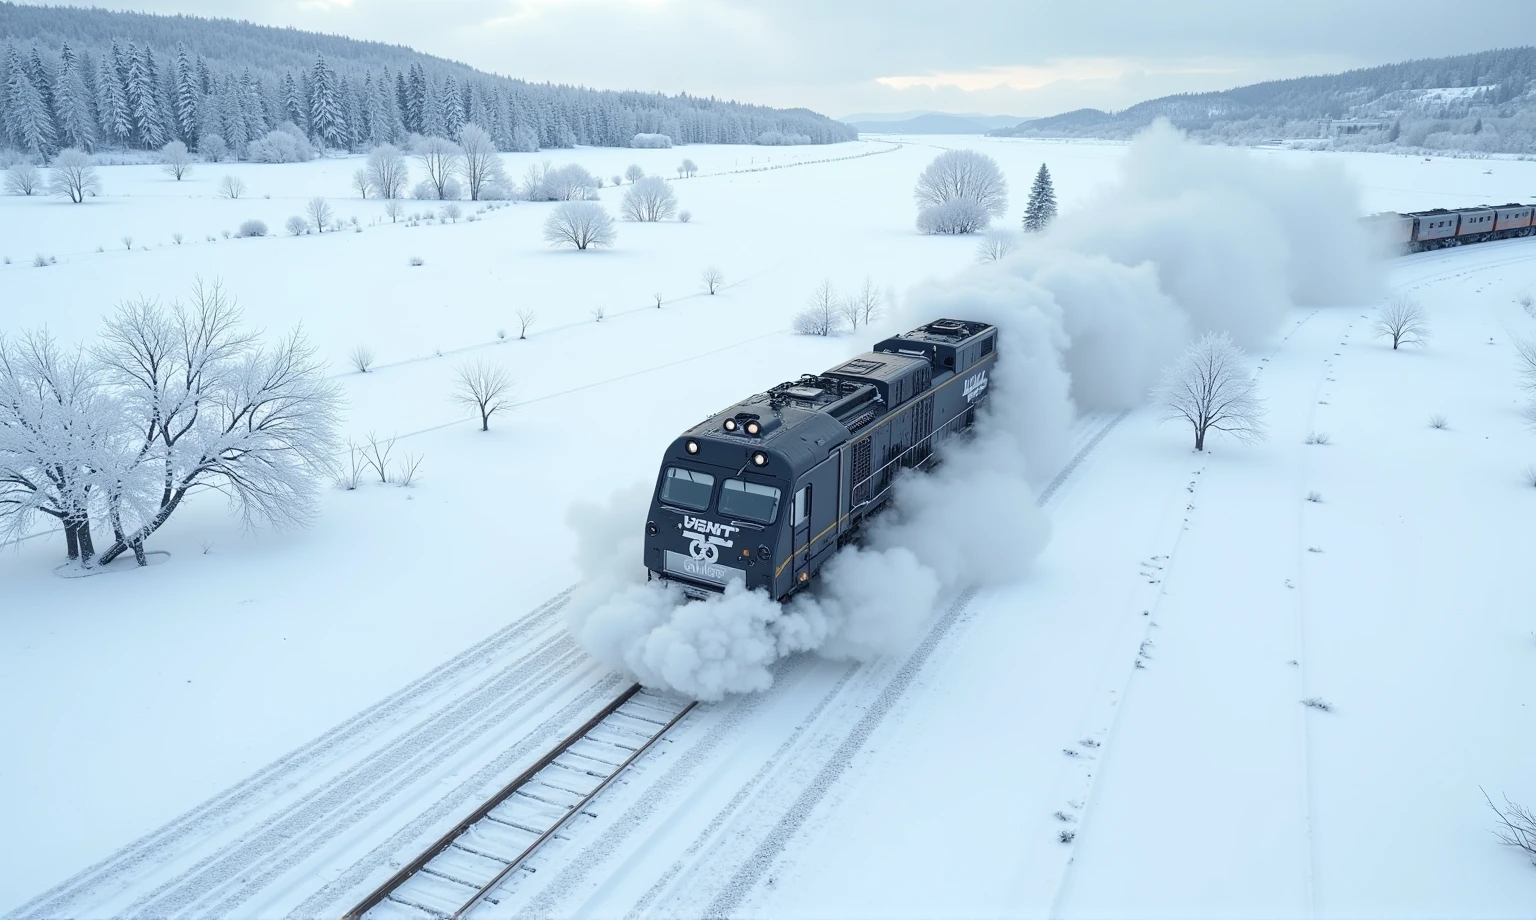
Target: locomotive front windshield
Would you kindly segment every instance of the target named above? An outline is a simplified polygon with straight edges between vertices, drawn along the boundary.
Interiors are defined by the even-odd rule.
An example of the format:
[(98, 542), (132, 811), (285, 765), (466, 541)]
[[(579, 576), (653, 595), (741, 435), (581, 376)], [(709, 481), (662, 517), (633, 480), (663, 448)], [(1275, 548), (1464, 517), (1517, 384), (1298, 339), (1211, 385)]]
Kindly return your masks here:
[(660, 498), (662, 502), (697, 511), (704, 511), (708, 509), (713, 491), (715, 478), (708, 473), (677, 467), (669, 467), (665, 472)]
[(723, 484), (719, 502), (719, 512), (734, 519), (742, 519), (764, 524), (774, 523), (782, 492), (777, 487), (735, 479), (727, 479)]

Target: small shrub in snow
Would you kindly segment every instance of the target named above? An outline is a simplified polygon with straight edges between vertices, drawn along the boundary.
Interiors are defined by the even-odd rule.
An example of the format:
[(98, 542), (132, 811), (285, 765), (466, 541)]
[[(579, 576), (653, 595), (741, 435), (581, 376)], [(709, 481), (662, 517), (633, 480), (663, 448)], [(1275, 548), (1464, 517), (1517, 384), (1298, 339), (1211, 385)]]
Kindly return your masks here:
[(399, 467), (400, 472), (395, 476), (394, 481), (399, 487), (409, 487), (415, 484), (420, 478), (420, 468), (423, 456), (407, 453), (403, 457)]
[(40, 172), (32, 163), (22, 160), (9, 167), (6, 172), (5, 191), (10, 194), (29, 196), (39, 193), (43, 187), (43, 180)]
[(656, 133), (637, 133), (632, 137), (630, 145), (633, 148), (645, 148), (656, 149), (671, 148), (673, 144), (672, 138), (668, 135)]
[(1316, 491), (1310, 491), (1306, 497), (1306, 500), (1313, 503), (1322, 503), (1322, 497), (1320, 493)]
[(229, 230), (226, 229), (221, 231), (222, 235), (224, 239), (229, 239), (231, 235)]
[(977, 259), (981, 262), (994, 262), (1000, 260), (1012, 251), (1015, 245), (1015, 237), (1011, 232), (1005, 229), (998, 228), (987, 231), (978, 245), (977, 252)]
[(507, 334), (506, 330), (503, 328), (498, 328), (496, 331), (496, 336), (499, 341), (505, 341)]
[(1445, 415), (1439, 414), (1435, 414), (1430, 416), (1428, 423), (1430, 427), (1439, 430), (1445, 430), (1448, 426), (1448, 421)]
[(418, 256), (414, 256), (409, 259), (410, 266), (415, 267), (420, 267), (424, 265), (424, 260)]
[(661, 292), (654, 292), (653, 297), (657, 309), (661, 309), (663, 302), (663, 296)]
[(605, 316), (605, 309), (600, 306), (592, 309), (590, 312), (596, 322), (601, 322)]
[(1324, 551), (1320, 548), (1322, 547), (1315, 546), (1308, 546), (1308, 552), (1320, 554)]
[(461, 207), (455, 203), (451, 203), (444, 206), (440, 212), (443, 218), (456, 223), (462, 213)]
[(348, 441), (349, 455), (346, 465), (341, 467), (336, 482), (337, 486), (345, 490), (354, 490), (358, 488), (361, 482), (362, 475), (366, 467), (362, 454), (358, 446)]
[(1063, 748), (1061, 753), (1070, 758), (1078, 758), (1082, 756), (1080, 752), (1071, 748)]
[(1536, 395), (1536, 338), (1515, 339), (1517, 371), (1520, 380), (1519, 387)]
[(1526, 484), (1532, 487), (1536, 487), (1536, 464), (1532, 464), (1526, 466), (1522, 472), (1522, 477)]
[(125, 249), (131, 250), (132, 246), (133, 240), (131, 236), (123, 236), (120, 241), (125, 245)]
[(366, 346), (360, 345), (353, 349), (349, 356), (350, 363), (358, 372), (367, 373), (375, 361), (374, 351)]
[(308, 223), (302, 216), (294, 215), (287, 219), (285, 223), (285, 227), (291, 235), (297, 236), (306, 233), (308, 228)]
[(436, 187), (426, 180), (422, 180), (413, 188), (412, 195), (415, 199), (422, 200), (435, 200), (438, 196)]
[(942, 204), (926, 206), (919, 211), (916, 224), (919, 231), (925, 234), (955, 235), (975, 233), (985, 229), (990, 221), (990, 216), (981, 204), (971, 199), (957, 199)]
[(610, 179), (611, 184), (616, 187), (622, 184), (622, 176), (615, 173)]
[(236, 175), (226, 175), (220, 181), (218, 192), (220, 197), (233, 200), (241, 197), (246, 192), (246, 184)]
[(182, 233), (176, 232), (178, 233), (173, 233), (172, 237), (174, 244), (178, 246), (182, 244), (184, 238)]
[(395, 437), (381, 442), (374, 432), (369, 432), (366, 444), (362, 446), (361, 450), (365, 464), (373, 469), (382, 484), (389, 482), (389, 457), (395, 444)]
[(1054, 818), (1063, 823), (1072, 823), (1076, 821), (1075, 817), (1062, 811), (1058, 811), (1052, 814)]
[(714, 295), (719, 288), (723, 285), (723, 274), (718, 267), (712, 265), (705, 268), (701, 274), (701, 279), (707, 291), (710, 295)]
[(1308, 435), (1305, 443), (1309, 445), (1325, 446), (1330, 443), (1330, 437), (1327, 433), (1313, 432)]
[(1075, 832), (1070, 830), (1061, 830), (1058, 836), (1059, 841), (1064, 844), (1071, 844), (1075, 839)]
[(1331, 703), (1317, 697), (1312, 697), (1301, 701), (1303, 706), (1325, 712), (1333, 712), (1334, 708)]
[(1530, 292), (1524, 292), (1517, 297), (1516, 301), (1528, 315), (1536, 317), (1536, 297)]
[(35, 257), (33, 261), (34, 267), (46, 267), (49, 263), (47, 257), (39, 253)]
[(678, 213), (678, 220), (683, 223), (687, 223), (691, 221), (691, 211), (685, 210)]

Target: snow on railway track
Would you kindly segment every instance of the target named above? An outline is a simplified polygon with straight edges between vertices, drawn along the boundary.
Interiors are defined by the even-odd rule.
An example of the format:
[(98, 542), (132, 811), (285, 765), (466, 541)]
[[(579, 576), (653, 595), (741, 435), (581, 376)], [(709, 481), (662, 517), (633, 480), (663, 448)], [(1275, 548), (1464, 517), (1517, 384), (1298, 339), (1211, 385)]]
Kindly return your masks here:
[(697, 705), (643, 690), (638, 684), (632, 686), (349, 911), (342, 920), (437, 917), (462, 918), (482, 903), (498, 905), (497, 890), (516, 881), (518, 870), (528, 870), (528, 860), (547, 840), (562, 839), (561, 830), (579, 816), (597, 817), (588, 810), (594, 799), (657, 743), (664, 735)]

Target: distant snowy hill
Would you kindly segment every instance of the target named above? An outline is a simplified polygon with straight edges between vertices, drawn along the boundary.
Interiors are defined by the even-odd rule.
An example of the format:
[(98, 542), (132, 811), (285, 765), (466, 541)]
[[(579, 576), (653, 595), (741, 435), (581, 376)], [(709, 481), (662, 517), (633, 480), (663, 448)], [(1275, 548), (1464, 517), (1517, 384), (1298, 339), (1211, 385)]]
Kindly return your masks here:
[(846, 116), (839, 120), (865, 133), (938, 134), (984, 134), (999, 128), (1011, 127), (1030, 120), (1013, 116), (995, 116), (970, 113), (948, 113), (929, 111), (913, 111), (898, 113), (862, 113)]
[(992, 131), (997, 136), (1069, 137), (1075, 136), (1124, 138), (1164, 116), (1182, 129), (1210, 140), (1248, 143), (1278, 139), (1327, 139), (1331, 147), (1351, 149), (1437, 149), (1482, 152), (1536, 153), (1536, 47), (1526, 46), (1452, 57), (1411, 61), (1335, 74), (1266, 82), (1219, 92), (1172, 95), (1139, 103), (1116, 113), (1084, 108)]

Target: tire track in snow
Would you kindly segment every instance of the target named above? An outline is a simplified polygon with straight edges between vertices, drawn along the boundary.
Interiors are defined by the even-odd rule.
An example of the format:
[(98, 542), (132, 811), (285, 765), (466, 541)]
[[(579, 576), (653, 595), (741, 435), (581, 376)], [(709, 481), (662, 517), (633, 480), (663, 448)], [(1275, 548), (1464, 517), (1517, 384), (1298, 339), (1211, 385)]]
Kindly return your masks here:
[(217, 832), (264, 802), (302, 782), (305, 771), (317, 769), (420, 709), (433, 696), (451, 688), (467, 674), (491, 666), (507, 647), (518, 643), (552, 619), (567, 604), (574, 585), (410, 683), (187, 812), (19, 906), (7, 916), (14, 918), (48, 917), (79, 911), (78, 900), (118, 892), (154, 865), (176, 857), (178, 846), (191, 838)]
[[(442, 708), (413, 731), (372, 752), (367, 758), (218, 851), (129, 905), (123, 913), (128, 916), (170, 917), (188, 913), (192, 916), (224, 916), (321, 847), (418, 782), (451, 757), (498, 726), (589, 661), (567, 634), (557, 630), (550, 639), (469, 693)], [(215, 907), (203, 907), (208, 898), (224, 898)]]

